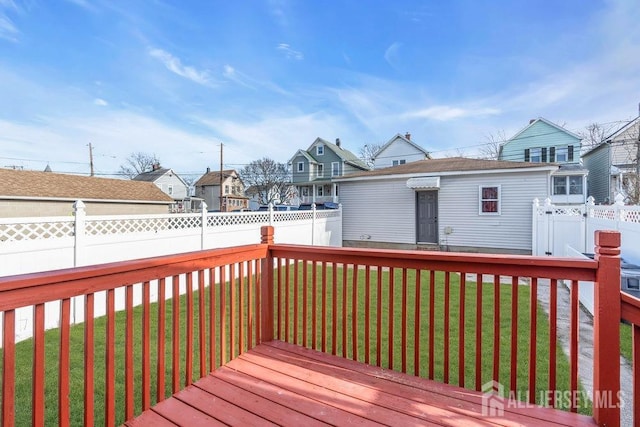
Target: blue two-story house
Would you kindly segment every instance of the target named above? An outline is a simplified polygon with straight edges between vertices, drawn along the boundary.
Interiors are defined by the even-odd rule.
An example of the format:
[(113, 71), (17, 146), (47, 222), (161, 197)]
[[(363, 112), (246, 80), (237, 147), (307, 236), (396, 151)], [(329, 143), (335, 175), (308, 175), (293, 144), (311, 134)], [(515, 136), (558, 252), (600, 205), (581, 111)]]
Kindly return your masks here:
[(581, 165), (580, 158), (582, 137), (562, 127), (543, 118), (531, 119), (527, 126), (501, 145), (498, 160), (538, 163), (554, 163), (560, 165), (559, 169), (551, 174), (549, 181), (551, 199), (553, 204), (573, 204), (586, 202), (588, 170)]
[(307, 150), (298, 150), (288, 163), (292, 171), (292, 183), (296, 188), (300, 203), (322, 203), (329, 202), (338, 203), (338, 184), (333, 182), (332, 179), (356, 172), (370, 170), (364, 162), (351, 152), (341, 147), (341, 140), (337, 138), (335, 144), (318, 137)]

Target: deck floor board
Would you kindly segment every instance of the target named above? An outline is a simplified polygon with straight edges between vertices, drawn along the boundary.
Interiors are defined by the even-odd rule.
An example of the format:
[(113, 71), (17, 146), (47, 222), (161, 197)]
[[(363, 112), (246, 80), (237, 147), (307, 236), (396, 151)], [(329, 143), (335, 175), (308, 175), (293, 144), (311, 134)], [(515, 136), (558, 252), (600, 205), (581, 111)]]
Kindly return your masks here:
[(534, 407), (505, 409), (504, 416), (487, 417), (482, 415), (482, 393), (472, 391), (364, 364), (274, 340), (256, 347), (127, 423), (131, 427), (147, 425), (221, 425), (302, 425), (309, 427), (323, 425), (416, 425), (514, 426), (531, 425), (595, 425), (592, 418), (547, 408)]

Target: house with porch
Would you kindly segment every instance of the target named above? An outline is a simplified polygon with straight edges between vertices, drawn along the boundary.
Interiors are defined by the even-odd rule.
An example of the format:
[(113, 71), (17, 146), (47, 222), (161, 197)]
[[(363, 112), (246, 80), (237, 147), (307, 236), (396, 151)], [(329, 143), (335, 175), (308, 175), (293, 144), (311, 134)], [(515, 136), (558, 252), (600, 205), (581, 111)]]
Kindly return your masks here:
[(299, 149), (287, 163), (292, 171), (292, 183), (296, 188), (300, 203), (322, 203), (329, 202), (338, 203), (338, 185), (333, 179), (357, 172), (370, 170), (368, 166), (352, 152), (343, 148), (340, 139), (336, 139), (335, 145), (319, 137), (305, 150)]
[(638, 169), (638, 152), (640, 144), (640, 116), (625, 124), (606, 138), (603, 142), (584, 154), (582, 158), (584, 165), (589, 171), (589, 184), (588, 195), (594, 197), (596, 204), (609, 204), (613, 203), (617, 194), (622, 194), (627, 203), (638, 203), (640, 199), (637, 189)]
[(373, 156), (374, 169), (377, 169), (399, 165), (415, 161), (423, 160), (431, 158), (429, 152), (411, 140), (411, 134), (407, 132), (405, 135), (397, 134), (381, 147)]
[(546, 119), (540, 117), (530, 120), (529, 124), (500, 146), (498, 160), (534, 163), (553, 163), (559, 165), (549, 184), (550, 197), (554, 204), (570, 204), (585, 203), (587, 195), (587, 176), (590, 172), (580, 164), (580, 154), (582, 137)]
[(450, 251), (488, 252), (530, 254), (532, 246), (532, 201), (536, 198), (543, 200), (550, 196), (551, 181), (559, 169), (558, 164), (485, 160), (458, 157), (418, 161), (394, 167), (353, 174), (335, 179), (340, 186), (343, 215), (343, 245), (354, 247), (378, 247), (404, 249), (438, 249)]
[(205, 174), (196, 181), (195, 186), (196, 196), (204, 200), (208, 207), (208, 210), (213, 211), (229, 212), (248, 208), (249, 204), (249, 198), (245, 196), (244, 189), (244, 185), (238, 173), (234, 170), (212, 171), (208, 167)]

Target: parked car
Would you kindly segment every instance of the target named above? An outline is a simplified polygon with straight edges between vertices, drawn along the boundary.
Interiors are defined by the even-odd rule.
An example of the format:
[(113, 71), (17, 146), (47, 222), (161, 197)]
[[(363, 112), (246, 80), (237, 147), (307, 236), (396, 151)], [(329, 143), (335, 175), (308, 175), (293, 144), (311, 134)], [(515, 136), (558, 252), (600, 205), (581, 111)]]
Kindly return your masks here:
[[(338, 209), (338, 204), (331, 202), (327, 202), (323, 203), (317, 203), (316, 206), (316, 210), (337, 209)], [(312, 204), (301, 204), (298, 208), (298, 210), (312, 210)]]

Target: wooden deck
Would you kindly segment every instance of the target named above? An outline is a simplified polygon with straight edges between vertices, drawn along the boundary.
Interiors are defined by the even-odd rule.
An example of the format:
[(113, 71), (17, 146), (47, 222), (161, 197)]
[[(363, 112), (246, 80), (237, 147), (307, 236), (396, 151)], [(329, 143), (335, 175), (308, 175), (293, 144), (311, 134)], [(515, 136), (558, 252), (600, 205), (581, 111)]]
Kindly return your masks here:
[(506, 409), (503, 417), (486, 417), (482, 415), (482, 393), (475, 392), (352, 361), (277, 341), (260, 345), (238, 357), (216, 371), (128, 422), (126, 426), (163, 425), (207, 426), (224, 425), (303, 425), (307, 427), (318, 425), (392, 425), (413, 426), (436, 425), (459, 426), (584, 425), (595, 425), (592, 418), (562, 411), (545, 408)]

